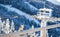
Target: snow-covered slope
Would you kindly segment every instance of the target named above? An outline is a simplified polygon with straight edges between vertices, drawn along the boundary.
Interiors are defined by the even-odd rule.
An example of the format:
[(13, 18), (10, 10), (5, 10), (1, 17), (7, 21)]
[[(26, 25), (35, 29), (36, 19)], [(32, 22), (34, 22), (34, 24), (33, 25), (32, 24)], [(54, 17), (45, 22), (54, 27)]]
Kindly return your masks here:
[(60, 0), (46, 0), (48, 1), (54, 3), (52, 4), (60, 5)]
[[(7, 0), (3, 1), (5, 0), (0, 0), (0, 15), (2, 18), (2, 20), (6, 20), (6, 18), (9, 18), (11, 20), (9, 21), (14, 20), (15, 25), (15, 29), (18, 30), (19, 26), (22, 24), (26, 25), (25, 26), (25, 30), (26, 29), (31, 27), (31, 25), (35, 25), (33, 26), (38, 27), (39, 23), (39, 21), (38, 20), (31, 17), (31, 15), (37, 14), (38, 9), (43, 8), (44, 4), (41, 2), (37, 3), (39, 2), (27, 2), (27, 0)], [(52, 12), (53, 15), (51, 16), (56, 17), (60, 17), (60, 8), (59, 4), (57, 5), (56, 5), (50, 1), (46, 1), (46, 8), (54, 9), (53, 10), (53, 14)], [(60, 34), (60, 28), (57, 28), (48, 30), (49, 31), (49, 35), (53, 35), (53, 37), (58, 37)], [(56, 23), (49, 22), (48, 24), (51, 25)], [(18, 18), (13, 18), (13, 16), (18, 16)], [(30, 0), (28, 0), (28, 1), (29, 1)], [(41, 1), (42, 1), (43, 0), (41, 0)], [(44, 0), (44, 1), (45, 1), (46, 0)]]
[[(16, 8), (12, 7), (11, 5), (3, 5), (3, 4), (0, 4), (0, 7), (1, 7), (0, 11), (2, 11), (2, 12), (0, 12), (0, 14), (2, 14), (1, 16), (2, 18), (6, 19), (6, 18), (13, 19), (16, 25), (16, 26), (19, 26), (22, 23), (23, 24), (25, 23), (25, 26), (28, 26), (29, 27), (29, 25), (31, 26), (33, 24), (34, 25), (38, 26), (39, 23), (39, 21), (37, 20), (36, 19), (31, 17), (32, 16)], [(13, 18), (14, 16), (18, 16), (18, 18), (17, 19)], [(30, 22), (33, 23), (31, 25), (27, 23), (30, 23)], [(3, 14), (3, 13), (5, 13)], [(27, 21), (29, 21), (27, 22)], [(23, 20), (24, 19), (24, 20)], [(34, 23), (35, 23), (35, 24)], [(37, 24), (37, 25), (36, 24)]]

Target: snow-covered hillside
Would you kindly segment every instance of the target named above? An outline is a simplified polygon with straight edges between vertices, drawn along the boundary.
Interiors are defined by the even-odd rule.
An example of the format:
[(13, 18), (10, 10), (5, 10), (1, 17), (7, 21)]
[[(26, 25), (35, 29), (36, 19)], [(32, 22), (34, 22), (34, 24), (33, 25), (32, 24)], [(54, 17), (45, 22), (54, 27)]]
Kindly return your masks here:
[[(39, 1), (43, 1), (42, 2), (38, 2), (27, 0), (0, 0), (0, 16), (2, 19), (3, 22), (5, 20), (6, 22), (7, 17), (10, 21), (11, 23), (12, 19), (14, 21), (15, 29), (16, 30), (18, 30), (21, 24), (24, 24), (26, 30), (27, 29), (31, 28), (32, 25), (36, 26), (34, 27), (39, 27), (40, 22), (39, 24), (40, 21), (36, 19), (31, 17), (31, 15), (36, 15), (38, 10), (38, 9), (43, 8), (44, 4), (45, 3), (41, 3), (43, 2), (46, 1), (46, 6), (45, 4), (46, 8), (49, 8), (53, 10), (52, 15), (52, 17), (58, 17), (59, 19), (60, 15), (60, 5), (55, 5), (57, 4), (50, 2), (52, 1), (41, 0)], [(52, 29), (47, 30), (49, 31), (49, 35), (53, 35), (53, 37), (58, 37), (60, 34), (60, 28), (56, 28)], [(49, 25), (54, 24), (56, 24), (56, 22), (52, 23), (54, 22), (48, 22)], [(14, 16), (19, 16), (16, 18), (14, 18)]]

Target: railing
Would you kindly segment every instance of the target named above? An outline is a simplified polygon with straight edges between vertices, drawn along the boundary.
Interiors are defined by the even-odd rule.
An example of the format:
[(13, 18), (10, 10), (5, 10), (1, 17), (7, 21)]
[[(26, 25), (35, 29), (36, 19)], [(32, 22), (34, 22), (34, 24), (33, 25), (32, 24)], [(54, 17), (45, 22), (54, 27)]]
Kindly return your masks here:
[(31, 34), (35, 32), (37, 32), (43, 29), (49, 29), (53, 28), (60, 27), (60, 24), (55, 24), (57, 25), (53, 25), (41, 28), (30, 29), (28, 30), (24, 30), (20, 32), (13, 33), (7, 34), (1, 34), (0, 37), (20, 37), (26, 35)]

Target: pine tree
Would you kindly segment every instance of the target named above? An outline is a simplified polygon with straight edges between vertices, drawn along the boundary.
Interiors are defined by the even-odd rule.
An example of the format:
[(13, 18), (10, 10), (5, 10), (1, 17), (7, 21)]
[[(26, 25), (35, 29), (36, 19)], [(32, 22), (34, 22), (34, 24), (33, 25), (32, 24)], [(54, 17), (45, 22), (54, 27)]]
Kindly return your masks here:
[(52, 35), (50, 36), (52, 37)]
[(5, 29), (5, 21), (3, 21), (2, 24), (2, 30), (4, 33)]
[(2, 22), (0, 17), (0, 32), (1, 34), (2, 26)]
[(6, 24), (5, 31), (4, 30), (5, 34), (8, 34), (10, 31), (10, 26), (9, 22), (10, 24), (9, 19), (6, 20)]
[(32, 29), (34, 29), (34, 26), (32, 24)]
[[(31, 37), (35, 37), (36, 36), (34, 32), (33, 34), (32, 32)], [(32, 29), (34, 29), (34, 26), (32, 24)]]
[(14, 23), (12, 19), (11, 26), (11, 32), (14, 32), (15, 30)]

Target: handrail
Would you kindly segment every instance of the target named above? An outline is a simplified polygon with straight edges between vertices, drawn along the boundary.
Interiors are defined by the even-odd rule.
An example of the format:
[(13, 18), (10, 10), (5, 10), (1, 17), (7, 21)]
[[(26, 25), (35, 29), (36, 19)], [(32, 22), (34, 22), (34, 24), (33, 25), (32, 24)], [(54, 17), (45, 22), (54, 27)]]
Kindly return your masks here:
[(4, 36), (9, 37), (14, 37), (12, 36), (16, 37), (17, 35), (17, 37), (22, 34), (26, 34), (29, 33), (27, 34), (32, 33), (39, 31), (43, 29), (49, 29), (53, 28), (60, 27), (60, 24), (55, 24), (57, 25), (53, 25), (41, 28), (30, 29), (28, 30), (24, 30), (21, 32), (19, 32), (7, 34), (0, 35), (0, 37), (6, 37)]

